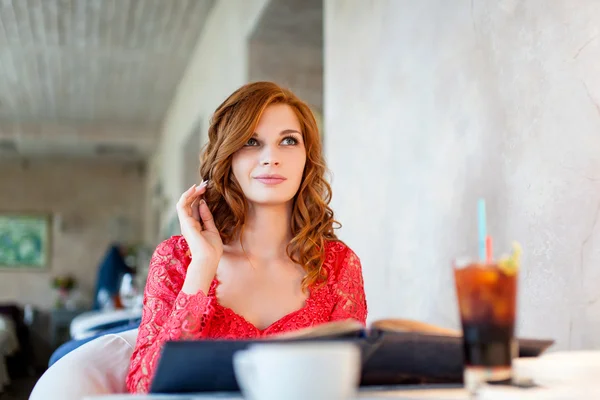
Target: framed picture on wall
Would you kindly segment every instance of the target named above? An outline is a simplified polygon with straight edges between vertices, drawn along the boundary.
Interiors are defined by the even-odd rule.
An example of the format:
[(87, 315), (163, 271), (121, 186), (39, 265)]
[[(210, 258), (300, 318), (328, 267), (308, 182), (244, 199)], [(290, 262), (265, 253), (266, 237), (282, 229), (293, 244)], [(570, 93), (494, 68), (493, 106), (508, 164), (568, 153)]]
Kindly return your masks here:
[(30, 271), (41, 270), (45, 270), (48, 266), (50, 258), (51, 238), (51, 216), (48, 214), (34, 213), (0, 213), (0, 269), (7, 270), (25, 270)]

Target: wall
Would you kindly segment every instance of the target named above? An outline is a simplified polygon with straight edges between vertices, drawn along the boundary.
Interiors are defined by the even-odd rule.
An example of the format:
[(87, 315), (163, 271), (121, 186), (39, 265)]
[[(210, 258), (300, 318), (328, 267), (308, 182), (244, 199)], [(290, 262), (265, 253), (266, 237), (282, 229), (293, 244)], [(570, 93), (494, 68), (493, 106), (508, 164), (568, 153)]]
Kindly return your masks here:
[[(50, 284), (51, 277), (59, 274), (72, 273), (77, 279), (83, 292), (90, 297), (95, 285), (98, 265), (107, 249), (108, 244), (122, 232), (126, 239), (139, 240), (144, 190), (144, 177), (138, 167), (114, 162), (87, 161), (43, 161), (39, 160), (23, 165), (19, 163), (0, 162), (0, 181), (4, 190), (0, 193), (0, 211), (41, 211), (51, 213), (54, 220), (52, 236), (51, 258), (49, 268), (42, 272), (14, 272), (0, 271), (0, 301), (15, 301), (21, 304), (29, 303), (41, 309), (49, 309), (53, 306), (54, 294)], [(127, 231), (116, 231), (113, 224), (114, 217), (125, 217), (131, 226)]]
[(250, 41), (248, 54), (249, 58), (249, 81), (273, 81), (291, 90), (314, 110), (322, 113), (323, 105), (323, 46), (310, 46), (298, 44), (280, 43), (274, 38), (272, 40)]
[(248, 47), (248, 81), (259, 81), (266, 80), (273, 81), (290, 89), (317, 112), (322, 113), (323, 104), (323, 0), (278, 0), (269, 2), (263, 11), (252, 32)]
[(476, 199), (482, 195), (488, 200), (489, 228), (497, 241), (496, 249), (506, 249), (512, 239), (520, 241), (525, 250), (520, 280), (519, 333), (524, 336), (556, 338), (556, 349), (600, 347), (600, 228), (597, 223), (600, 212), (600, 78), (595, 61), (600, 57), (600, 3), (594, 0), (518, 1), (445, 0), (399, 1), (326, 0), (325, 7), (325, 121), (327, 157), (333, 173), (334, 209), (344, 226), (340, 235), (357, 251), (363, 262), (371, 320), (385, 316), (407, 317), (457, 327), (457, 317), (450, 263), (453, 256), (476, 253)]

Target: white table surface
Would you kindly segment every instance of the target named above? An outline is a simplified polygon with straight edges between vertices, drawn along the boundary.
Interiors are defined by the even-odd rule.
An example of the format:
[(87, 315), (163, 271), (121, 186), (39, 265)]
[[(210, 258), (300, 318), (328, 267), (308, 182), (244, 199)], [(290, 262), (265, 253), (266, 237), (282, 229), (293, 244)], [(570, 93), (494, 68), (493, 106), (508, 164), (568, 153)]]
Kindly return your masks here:
[(70, 326), (70, 334), (73, 339), (79, 340), (93, 335), (97, 332), (93, 329), (105, 324), (123, 320), (133, 320), (141, 317), (142, 312), (142, 308), (134, 308), (130, 309), (124, 309), (103, 311), (101, 310), (90, 311), (80, 314), (73, 319)]
[[(524, 389), (510, 387), (489, 386), (481, 389), (476, 400), (583, 400), (600, 399), (600, 386), (583, 388), (577, 387), (544, 388)], [(420, 400), (427, 399), (434, 400), (470, 400), (467, 392), (461, 388), (423, 388), (407, 387), (399, 390), (362, 390), (355, 400), (378, 400), (382, 399), (395, 400)], [(211, 393), (209, 394), (183, 395), (119, 395), (97, 396), (86, 398), (86, 400), (244, 400), (240, 393)]]
[[(361, 390), (356, 400), (373, 400), (384, 399), (407, 400), (431, 399), (448, 400), (467, 400), (468, 396), (462, 388), (456, 387), (447, 387), (436, 389), (429, 388), (429, 389), (411, 387), (407, 387), (397, 390), (385, 390), (379, 389)], [(180, 395), (119, 395), (97, 396), (86, 398), (86, 400), (244, 400), (240, 393), (208, 393), (206, 394)]]
[[(600, 400), (600, 351), (582, 351), (547, 354), (541, 357), (530, 359), (516, 359), (513, 368), (514, 375), (521, 379), (534, 381), (541, 385), (547, 385), (528, 389), (504, 386), (486, 386), (480, 389), (476, 400)], [(413, 400), (429, 399), (444, 400), (468, 400), (469, 396), (463, 388), (455, 386), (399, 386), (393, 389), (385, 388), (361, 388), (355, 400), (376, 400), (380, 399)], [(87, 400), (244, 400), (240, 393), (209, 393), (192, 395), (123, 395), (91, 396)]]

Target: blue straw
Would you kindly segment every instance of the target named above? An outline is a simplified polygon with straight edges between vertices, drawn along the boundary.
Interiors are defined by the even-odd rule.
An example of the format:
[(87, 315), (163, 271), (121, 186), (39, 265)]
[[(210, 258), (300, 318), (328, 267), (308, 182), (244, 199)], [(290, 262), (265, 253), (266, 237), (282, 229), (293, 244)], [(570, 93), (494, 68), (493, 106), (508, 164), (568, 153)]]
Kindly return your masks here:
[(487, 233), (486, 222), (486, 214), (485, 199), (479, 199), (478, 202), (478, 245), (479, 255), (480, 261), (485, 262), (486, 258), (485, 242)]

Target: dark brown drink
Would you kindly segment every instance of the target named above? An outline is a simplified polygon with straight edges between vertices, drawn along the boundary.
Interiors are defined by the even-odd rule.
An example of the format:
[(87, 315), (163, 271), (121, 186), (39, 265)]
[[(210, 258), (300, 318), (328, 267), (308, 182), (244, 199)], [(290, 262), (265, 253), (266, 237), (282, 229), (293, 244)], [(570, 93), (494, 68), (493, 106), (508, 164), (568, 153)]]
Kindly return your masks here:
[(515, 352), (515, 344), (514, 335), (516, 306), (517, 274), (515, 268), (508, 268), (504, 265), (496, 264), (472, 263), (460, 268), (455, 268), (455, 280), (464, 341), (465, 382), (468, 386), (470, 378), (480, 381), (502, 381), (511, 379), (511, 362)]

